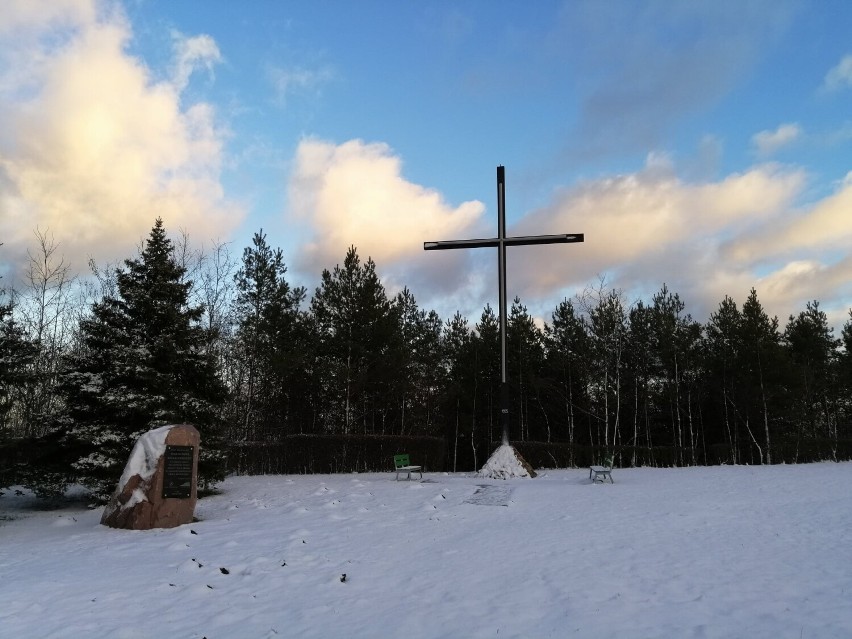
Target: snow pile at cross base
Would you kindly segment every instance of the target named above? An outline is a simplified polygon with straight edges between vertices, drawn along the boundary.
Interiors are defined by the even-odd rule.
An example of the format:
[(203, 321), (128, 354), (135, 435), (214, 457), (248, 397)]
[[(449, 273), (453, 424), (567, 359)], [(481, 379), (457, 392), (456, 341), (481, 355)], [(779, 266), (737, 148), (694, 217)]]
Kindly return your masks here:
[(478, 477), (498, 479), (521, 478), (533, 478), (537, 476), (534, 470), (518, 452), (512, 445), (504, 444), (497, 448), (485, 464), (477, 474)]

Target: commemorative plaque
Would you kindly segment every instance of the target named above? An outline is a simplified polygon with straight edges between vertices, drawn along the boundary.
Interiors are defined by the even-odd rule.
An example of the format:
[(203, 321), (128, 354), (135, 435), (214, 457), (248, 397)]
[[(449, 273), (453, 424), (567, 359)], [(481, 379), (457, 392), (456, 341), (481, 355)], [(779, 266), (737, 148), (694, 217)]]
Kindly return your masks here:
[(192, 490), (194, 450), (194, 446), (166, 445), (164, 457), (162, 498), (171, 498), (186, 499), (191, 497)]

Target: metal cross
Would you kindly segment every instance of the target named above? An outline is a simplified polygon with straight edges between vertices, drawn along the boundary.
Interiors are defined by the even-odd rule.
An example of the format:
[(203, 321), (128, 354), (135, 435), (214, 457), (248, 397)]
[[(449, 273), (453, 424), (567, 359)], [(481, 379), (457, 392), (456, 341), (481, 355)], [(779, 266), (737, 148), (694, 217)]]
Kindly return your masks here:
[(507, 376), (507, 350), (506, 341), (507, 319), (506, 272), (506, 247), (511, 246), (584, 242), (584, 234), (570, 234), (506, 237), (505, 232), (505, 171), (503, 166), (497, 166), (498, 234), (497, 238), (424, 242), (424, 250), (436, 250), (491, 247), (498, 247), (498, 271), (501, 359), (501, 383), (500, 402), (502, 433), (503, 445), (509, 444), (509, 394)]

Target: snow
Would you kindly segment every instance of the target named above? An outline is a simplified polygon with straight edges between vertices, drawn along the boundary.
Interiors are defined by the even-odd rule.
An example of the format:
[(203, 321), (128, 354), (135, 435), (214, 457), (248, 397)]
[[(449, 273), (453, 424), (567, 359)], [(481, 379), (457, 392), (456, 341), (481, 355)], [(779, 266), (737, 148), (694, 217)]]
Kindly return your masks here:
[[(117, 530), (98, 525), (100, 513), (77, 505), (51, 511), (34, 509), (35, 499), (9, 491), (0, 500), (0, 636), (55, 638), (371, 638), (390, 634), (412, 638), (612, 637), (629, 638), (846, 638), (852, 636), (852, 547), (848, 535), (852, 525), (852, 463), (826, 463), (799, 466), (615, 469), (615, 485), (590, 483), (587, 469), (544, 471), (534, 480), (510, 483), (463, 474), (425, 473), (423, 481), (394, 481), (394, 474), (230, 477), (221, 486), (221, 493), (198, 502), (196, 524), (151, 531)], [(471, 499), (485, 485), (503, 497), (484, 506)]]
[(175, 425), (167, 425), (149, 431), (140, 436), (136, 442), (118, 484), (123, 487), (131, 477), (138, 474), (143, 480), (148, 481), (156, 470), (159, 458), (165, 453), (165, 441), (169, 432)]
[(528, 478), (531, 476), (518, 459), (514, 448), (507, 443), (498, 447), (478, 473), (479, 477), (499, 479), (520, 478)]
[[(175, 425), (167, 425), (149, 431), (140, 436), (135, 443), (130, 456), (119, 481), (117, 490), (121, 491), (130, 479), (135, 475), (139, 475), (143, 482), (147, 482), (153, 475), (156, 470), (159, 460), (164, 454), (166, 447), (165, 441), (169, 432)], [(137, 488), (133, 493), (130, 500), (121, 507), (127, 509), (142, 501), (148, 501), (143, 491)]]

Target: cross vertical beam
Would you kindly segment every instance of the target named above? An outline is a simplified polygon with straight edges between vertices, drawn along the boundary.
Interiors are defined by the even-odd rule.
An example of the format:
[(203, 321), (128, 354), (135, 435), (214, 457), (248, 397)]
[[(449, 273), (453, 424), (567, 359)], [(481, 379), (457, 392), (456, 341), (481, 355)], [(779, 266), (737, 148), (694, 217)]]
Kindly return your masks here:
[(505, 171), (503, 166), (497, 166), (497, 173), (498, 241), (498, 274), (501, 357), (500, 413), (500, 419), (503, 445), (509, 445), (509, 419), (510, 399), (508, 385), (507, 354), (507, 306), (506, 263), (505, 194)]
[(584, 234), (570, 234), (506, 237), (505, 218), (505, 171), (502, 165), (497, 167), (498, 236), (496, 238), (424, 242), (424, 250), (436, 250), (489, 247), (498, 247), (498, 274), (501, 357), (500, 418), (502, 429), (502, 444), (509, 445), (509, 419), (510, 399), (508, 383), (507, 358), (507, 305), (506, 282), (506, 247), (511, 246), (562, 243), (576, 243), (584, 241)]

